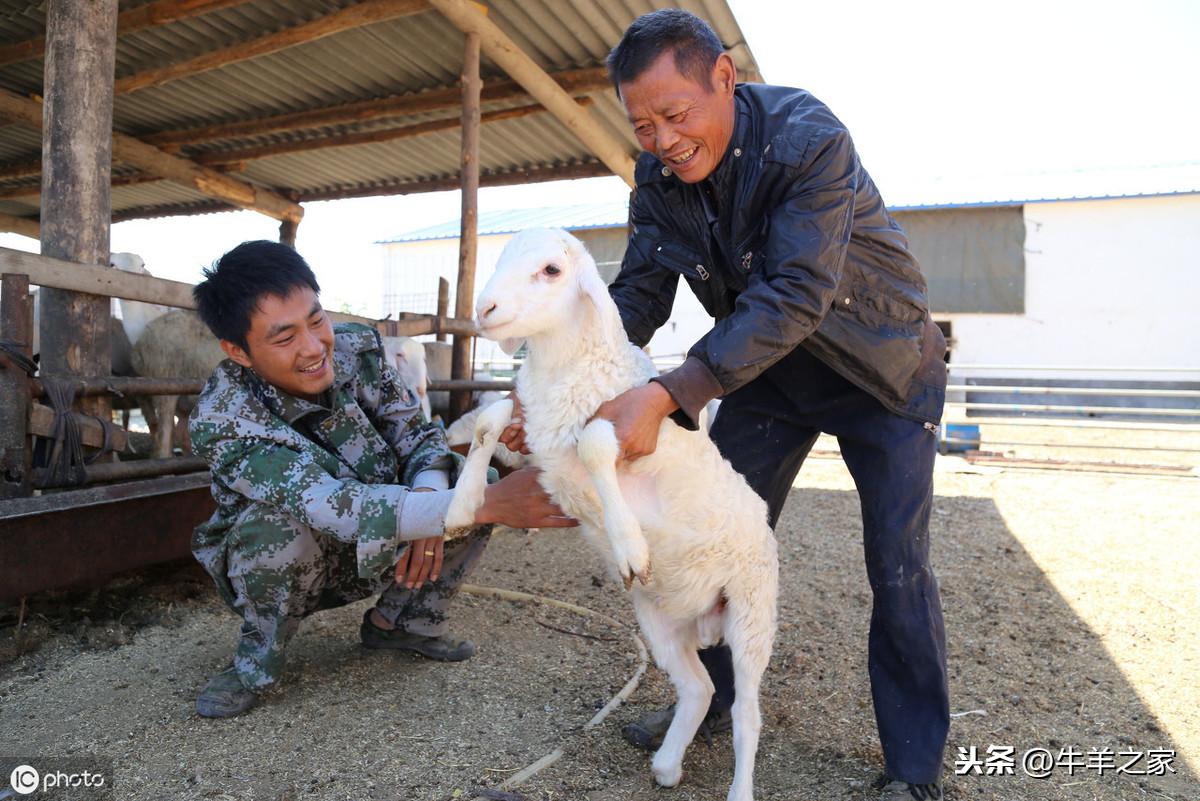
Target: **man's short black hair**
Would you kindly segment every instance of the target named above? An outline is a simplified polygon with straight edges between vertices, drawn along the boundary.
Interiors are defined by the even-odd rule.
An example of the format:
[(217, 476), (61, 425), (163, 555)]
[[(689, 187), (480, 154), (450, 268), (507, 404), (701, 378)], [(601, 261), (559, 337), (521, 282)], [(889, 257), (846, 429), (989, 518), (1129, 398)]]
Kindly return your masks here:
[(682, 9), (668, 8), (654, 11), (641, 16), (632, 23), (606, 59), (610, 79), (619, 93), (620, 84), (635, 80), (652, 65), (657, 58), (667, 51), (673, 51), (677, 71), (712, 92), (711, 73), (718, 58), (726, 50), (710, 25), (699, 17)]
[(263, 297), (271, 294), (281, 298), (288, 296), (294, 289), (307, 287), (319, 294), (319, 286), (312, 270), (295, 249), (283, 244), (266, 240), (243, 242), (215, 261), (213, 268), (204, 270), (205, 279), (194, 287), (193, 294), (200, 317), (218, 339), (230, 341), (248, 351), (246, 337), (251, 325), (251, 317)]

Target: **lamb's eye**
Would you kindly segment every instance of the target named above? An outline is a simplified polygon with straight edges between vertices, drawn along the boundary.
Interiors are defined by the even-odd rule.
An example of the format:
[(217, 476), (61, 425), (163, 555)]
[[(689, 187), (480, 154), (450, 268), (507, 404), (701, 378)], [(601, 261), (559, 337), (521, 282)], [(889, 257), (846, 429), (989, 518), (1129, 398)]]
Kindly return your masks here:
[(558, 276), (561, 272), (560, 268), (552, 264), (549, 264), (544, 267), (543, 271), (546, 275), (551, 276)]

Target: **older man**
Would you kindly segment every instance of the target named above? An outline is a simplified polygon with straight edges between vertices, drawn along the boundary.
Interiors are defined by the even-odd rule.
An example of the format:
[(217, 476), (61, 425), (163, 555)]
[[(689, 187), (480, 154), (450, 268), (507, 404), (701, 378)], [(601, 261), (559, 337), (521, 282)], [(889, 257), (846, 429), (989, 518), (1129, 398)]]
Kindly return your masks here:
[[(691, 349), (682, 366), (601, 406), (599, 414), (613, 421), (628, 460), (654, 451), (660, 423), (667, 416), (694, 430), (700, 411), (711, 398), (724, 398), (710, 434), (725, 455), (767, 502), (774, 526), (796, 474), (820, 432), (836, 435), (861, 499), (867, 574), (874, 596), (867, 664), (887, 770), (877, 785), (886, 799), (940, 799), (940, 770), (949, 720), (943, 625), (938, 588), (927, 553), (936, 429), (945, 399), (944, 338), (929, 316), (925, 281), (841, 122), (820, 102), (802, 89), (736, 83), (735, 66), (710, 27), (692, 14), (669, 8), (636, 19), (609, 57), (610, 74), (642, 149), (630, 214), (633, 231), (620, 273), (610, 288), (632, 342), (642, 347), (668, 318), (681, 276), (717, 322)], [(700, 652), (716, 687), (708, 730), (727, 728), (734, 693), (729, 649), (720, 647)], [(671, 718), (660, 711), (626, 728), (626, 737), (644, 747), (656, 747)]]

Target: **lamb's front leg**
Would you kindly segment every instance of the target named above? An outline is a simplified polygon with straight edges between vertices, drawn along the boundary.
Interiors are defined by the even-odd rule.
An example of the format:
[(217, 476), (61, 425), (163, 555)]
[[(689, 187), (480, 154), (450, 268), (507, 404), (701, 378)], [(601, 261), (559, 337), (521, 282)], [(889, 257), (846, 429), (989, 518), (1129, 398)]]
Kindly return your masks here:
[(635, 575), (644, 585), (650, 578), (650, 569), (648, 547), (640, 525), (621, 493), (616, 474), (616, 463), (619, 453), (619, 445), (612, 422), (604, 419), (595, 419), (586, 426), (580, 436), (577, 447), (578, 454), (599, 495), (604, 515), (604, 526), (612, 548), (618, 570), (628, 590)]
[(455, 486), (455, 492), (446, 515), (445, 528), (448, 533), (457, 533), (474, 527), (476, 514), (483, 502), (487, 483), (487, 470), (498, 443), (500, 436), (509, 423), (512, 415), (513, 405), (511, 400), (505, 399), (497, 402), (482, 410), (477, 417), (471, 446)]

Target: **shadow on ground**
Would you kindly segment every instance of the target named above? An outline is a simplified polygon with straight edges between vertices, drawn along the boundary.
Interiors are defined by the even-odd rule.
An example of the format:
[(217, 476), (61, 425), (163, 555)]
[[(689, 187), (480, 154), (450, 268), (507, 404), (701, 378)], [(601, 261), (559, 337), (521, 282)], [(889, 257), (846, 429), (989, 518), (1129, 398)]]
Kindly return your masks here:
[[(563, 744), (564, 758), (516, 790), (531, 801), (690, 801), (724, 798), (733, 771), (729, 738), (690, 749), (681, 788), (668, 791), (651, 787), (647, 755), (623, 744), (618, 727), (672, 698), (664, 676), (652, 669), (631, 701), (599, 728), (583, 733), (579, 727), (623, 684), (638, 662), (626, 632), (542, 607), (463, 596), (455, 608), (454, 630), (479, 642), (478, 657), (458, 666), (360, 650), (356, 630), (365, 602), (310, 618), (290, 648), (285, 685), (245, 718), (204, 721), (193, 713), (194, 697), (207, 678), (227, 661), (238, 625), (192, 567), (175, 567), (132, 582), (133, 590), (34, 599), (27, 613), (41, 647), (0, 667), (0, 755), (97, 755), (113, 760), (121, 799), (466, 799), (475, 787), (497, 787), (506, 777)], [(948, 777), (950, 799), (1196, 799), (1200, 788), (1179, 756), (1171, 765), (1179, 773), (1160, 777), (1059, 769), (1041, 781), (1024, 776), (1019, 759), (1029, 748), (1134, 751), (1176, 748), (1096, 635), (1073, 611), (1018, 542), (989, 497), (937, 496), (932, 530), (934, 557), (945, 606), (954, 714), (946, 763), (950, 775), (960, 747), (1012, 746), (1017, 761), (1013, 775)], [(764, 730), (755, 778), (759, 801), (871, 798), (869, 783), (881, 767), (865, 667), (870, 597), (863, 566), (857, 496), (850, 490), (794, 489), (779, 527), (781, 566), (781, 632), (764, 687)], [(601, 575), (599, 561), (573, 533), (497, 535), (472, 581), (559, 598), (632, 621), (621, 585)], [(0, 611), (9, 638), (15, 611)]]

